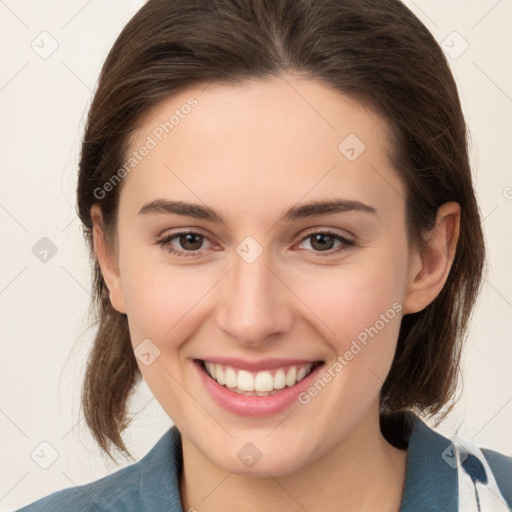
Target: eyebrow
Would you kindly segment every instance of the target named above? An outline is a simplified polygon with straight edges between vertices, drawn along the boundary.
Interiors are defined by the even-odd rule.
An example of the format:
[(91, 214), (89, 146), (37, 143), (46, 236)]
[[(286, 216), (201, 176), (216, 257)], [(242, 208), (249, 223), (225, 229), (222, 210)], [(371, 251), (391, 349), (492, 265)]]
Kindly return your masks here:
[[(288, 209), (281, 218), (280, 221), (292, 221), (322, 215), (326, 215), (354, 211), (358, 211), (377, 215), (377, 210), (371, 206), (355, 200), (337, 199), (332, 200), (316, 201), (294, 206)], [(138, 214), (142, 215), (165, 214), (174, 214), (191, 217), (218, 223), (225, 223), (223, 216), (206, 206), (179, 201), (171, 201), (163, 199), (157, 199), (148, 203), (142, 207)]]
[(324, 215), (340, 213), (352, 211), (358, 211), (366, 213), (377, 214), (377, 210), (370, 206), (359, 201), (342, 199), (332, 199), (334, 200), (315, 201), (292, 207), (284, 214), (281, 220), (289, 221), (301, 219), (320, 215)]

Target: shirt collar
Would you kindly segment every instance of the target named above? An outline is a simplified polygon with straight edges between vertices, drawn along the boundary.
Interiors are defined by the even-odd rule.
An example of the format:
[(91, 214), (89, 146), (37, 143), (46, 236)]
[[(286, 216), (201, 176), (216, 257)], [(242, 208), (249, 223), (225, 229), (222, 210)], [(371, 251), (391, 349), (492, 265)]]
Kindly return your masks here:
[(457, 470), (451, 466), (443, 457), (451, 443), (448, 439), (431, 429), (418, 417), (411, 413), (404, 413), (403, 418), (410, 426), (410, 430), (404, 433), (408, 447), (407, 454), (406, 476), (401, 506), (398, 512), (437, 512), (441, 510), (458, 511), (458, 481)]
[[(437, 512), (441, 510), (457, 511), (458, 493), (457, 472), (443, 458), (443, 454), (451, 442), (430, 428), (417, 416), (411, 413), (403, 413), (383, 422), (383, 430), (387, 429), (386, 436), (393, 436), (397, 444), (407, 445), (407, 455), (406, 476), (401, 506), (398, 512)], [(157, 443), (140, 462), (140, 491), (145, 512), (165, 509), (183, 512), (180, 493), (180, 480), (183, 461), (181, 435), (177, 427), (173, 426), (163, 435)]]
[(179, 512), (183, 512), (180, 493), (180, 478), (183, 464), (181, 435), (175, 424), (163, 435), (157, 443), (140, 462), (141, 466), (139, 483), (141, 500), (143, 505), (143, 512), (153, 512), (157, 510), (167, 510)]

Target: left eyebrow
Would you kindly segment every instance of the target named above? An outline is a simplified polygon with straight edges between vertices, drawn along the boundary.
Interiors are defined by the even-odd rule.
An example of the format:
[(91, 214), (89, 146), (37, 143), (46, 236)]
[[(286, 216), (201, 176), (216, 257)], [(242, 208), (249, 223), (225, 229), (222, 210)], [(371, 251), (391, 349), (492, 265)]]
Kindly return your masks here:
[(338, 199), (322, 201), (316, 201), (292, 207), (283, 215), (282, 220), (288, 221), (301, 219), (315, 216), (324, 215), (347, 212), (350, 211), (359, 211), (372, 214), (377, 215), (377, 210), (373, 207), (356, 200)]
[[(292, 221), (315, 216), (326, 215), (351, 211), (359, 211), (372, 214), (377, 215), (377, 210), (373, 207), (356, 200), (338, 199), (332, 200), (316, 201), (294, 206), (288, 209), (281, 218), (281, 221)], [(206, 206), (179, 201), (172, 201), (161, 199), (156, 199), (145, 205), (141, 209), (138, 214), (140, 215), (161, 214), (174, 214), (191, 217), (218, 223), (225, 223), (223, 216)]]

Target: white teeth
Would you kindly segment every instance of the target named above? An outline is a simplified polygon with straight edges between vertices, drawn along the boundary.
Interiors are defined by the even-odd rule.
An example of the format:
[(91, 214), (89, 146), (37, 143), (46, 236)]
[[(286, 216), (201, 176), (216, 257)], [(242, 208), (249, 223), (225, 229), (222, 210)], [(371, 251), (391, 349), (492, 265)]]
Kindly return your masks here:
[(274, 378), (274, 383), (273, 385), (275, 389), (283, 389), (286, 385), (286, 375), (283, 369), (278, 369), (275, 374), (273, 380)]
[(286, 385), (289, 387), (293, 386), (296, 382), (296, 378), (297, 372), (296, 367), (293, 367), (287, 372), (286, 377)]
[(280, 368), (275, 371), (274, 375), (269, 371), (263, 371), (254, 373), (244, 370), (238, 370), (231, 367), (213, 363), (205, 362), (205, 366), (208, 374), (220, 384), (237, 392), (250, 395), (266, 396), (274, 393), (286, 387), (291, 387), (305, 378), (310, 372), (313, 366), (312, 362), (298, 368), (294, 365), (287, 370)]
[(301, 381), (306, 375), (306, 368), (302, 368), (297, 371), (297, 377), (296, 375), (297, 382)]
[(226, 387), (230, 387), (233, 388), (237, 387), (237, 377), (236, 373), (234, 369), (230, 367), (227, 367), (226, 370), (225, 374), (225, 378), (226, 382), (225, 383)]
[(214, 375), (214, 364), (209, 362), (205, 362), (205, 365), (208, 373), (213, 377)]
[(257, 373), (255, 380), (254, 389), (260, 392), (266, 392), (274, 390), (274, 381), (271, 373), (267, 371)]
[(238, 373), (237, 385), (238, 389), (245, 391), (254, 391), (254, 379), (253, 375), (249, 372), (241, 369)]
[(224, 385), (225, 383), (225, 377), (224, 372), (221, 367), (220, 365), (216, 365), (216, 373), (215, 371), (216, 379), (220, 385)]

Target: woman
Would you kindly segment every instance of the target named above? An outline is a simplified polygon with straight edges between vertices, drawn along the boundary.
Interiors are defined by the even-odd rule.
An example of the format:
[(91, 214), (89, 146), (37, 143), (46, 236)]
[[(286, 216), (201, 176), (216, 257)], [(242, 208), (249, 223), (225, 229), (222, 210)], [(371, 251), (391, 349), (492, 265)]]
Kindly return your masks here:
[(512, 459), (463, 441), (452, 442), (429, 428), (419, 417), (446, 413), (453, 401), (462, 342), (480, 286), (485, 250), (466, 148), (466, 129), (454, 80), (438, 44), (416, 17), (398, 0), (363, 2), (352, 0), (149, 0), (122, 31), (104, 64), (83, 140), (77, 196), (79, 213), (91, 251), (99, 327), (87, 367), (82, 397), (86, 421), (101, 448), (110, 455), (113, 449), (129, 454), (120, 435), (127, 425), (126, 404), (141, 376), (175, 424), (141, 461), (93, 483), (60, 491), (25, 507), (23, 511), (88, 510), (246, 510), (371, 511), (508, 510), (512, 505)]

